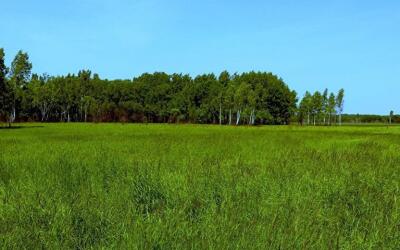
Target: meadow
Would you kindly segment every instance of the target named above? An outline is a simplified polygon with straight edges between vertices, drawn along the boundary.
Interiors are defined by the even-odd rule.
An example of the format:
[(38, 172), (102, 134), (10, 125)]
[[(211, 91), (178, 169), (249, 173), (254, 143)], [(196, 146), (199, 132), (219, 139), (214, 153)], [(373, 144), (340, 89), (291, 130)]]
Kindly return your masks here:
[(0, 129), (0, 246), (4, 249), (83, 249), (87, 248), (136, 249), (394, 249), (400, 249), (400, 127), (371, 126), (315, 127), (283, 126), (240, 127), (202, 125), (88, 124), (79, 123), (63, 124), (37, 124), (21, 124), (16, 129)]

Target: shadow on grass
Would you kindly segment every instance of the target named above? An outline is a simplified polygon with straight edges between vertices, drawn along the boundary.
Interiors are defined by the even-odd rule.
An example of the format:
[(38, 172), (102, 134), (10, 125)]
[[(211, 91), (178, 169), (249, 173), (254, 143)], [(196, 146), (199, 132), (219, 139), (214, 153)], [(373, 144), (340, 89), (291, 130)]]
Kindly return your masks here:
[(41, 126), (38, 125), (34, 126), (10, 126), (12, 127), (4, 126), (0, 126), (0, 130), (6, 130), (21, 129), (39, 128), (43, 128), (45, 126)]

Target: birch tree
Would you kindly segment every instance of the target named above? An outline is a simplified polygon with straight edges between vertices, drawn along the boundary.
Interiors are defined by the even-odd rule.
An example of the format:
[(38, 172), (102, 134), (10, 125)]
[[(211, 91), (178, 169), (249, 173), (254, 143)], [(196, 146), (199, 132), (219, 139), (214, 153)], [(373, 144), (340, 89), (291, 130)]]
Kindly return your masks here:
[(224, 105), (228, 110), (228, 124), (231, 125), (232, 125), (233, 110), (235, 107), (235, 89), (234, 82), (230, 81), (228, 84), (228, 86), (226, 88), (226, 92), (223, 98)]
[(250, 125), (254, 125), (255, 121), (255, 114), (256, 110), (257, 98), (255, 91), (251, 89), (249, 89), (247, 95), (247, 100), (249, 111), (249, 119), (248, 124)]
[(305, 94), (304, 98), (304, 102), (305, 108), (307, 115), (307, 125), (310, 125), (310, 119), (313, 107), (312, 101), (312, 97), (311, 93), (307, 91)]
[(333, 124), (332, 123), (332, 120), (334, 117), (336, 113), (335, 111), (336, 101), (334, 93), (332, 93), (329, 95), (328, 102), (328, 106), (327, 104), (328, 110), (328, 115), (329, 125)]
[(312, 104), (313, 122), (314, 127), (317, 123), (319, 118), (320, 118), (323, 107), (323, 98), (320, 92), (318, 91), (317, 91), (313, 94), (312, 99)]
[(344, 106), (344, 89), (340, 89), (336, 97), (336, 105), (337, 111), (339, 118), (339, 125), (342, 125), (342, 114)]
[(12, 102), (11, 104), (12, 108), (11, 123), (16, 119), (17, 107), (17, 102), (21, 95), (21, 91), (25, 88), (28, 83), (31, 73), (32, 65), (29, 61), (29, 55), (20, 50), (17, 54), (12, 62), (10, 72), (10, 81), (12, 85)]
[(238, 87), (236, 91), (235, 96), (236, 115), (236, 125), (239, 125), (243, 109), (246, 107), (249, 90), (249, 86), (246, 82), (242, 82)]
[(323, 93), (322, 96), (322, 104), (323, 120), (323, 124), (326, 125), (326, 119), (328, 115), (328, 89), (326, 88)]

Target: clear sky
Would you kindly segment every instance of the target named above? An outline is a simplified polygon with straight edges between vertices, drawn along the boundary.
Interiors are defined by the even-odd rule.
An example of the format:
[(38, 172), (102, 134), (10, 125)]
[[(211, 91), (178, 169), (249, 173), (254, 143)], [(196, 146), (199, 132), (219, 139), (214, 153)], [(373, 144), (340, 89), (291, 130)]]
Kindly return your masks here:
[(164, 71), (170, 73), (178, 72), (194, 74), (210, 72), (218, 73), (225, 69), (231, 72), (256, 71), (270, 71), (282, 77), (288, 85), (302, 96), (305, 91), (322, 90), (326, 87), (335, 92), (342, 87), (346, 90), (345, 113), (368, 113), (387, 114), (391, 109), (400, 114), (400, 0), (375, 1), (367, 0), (334, 0), (330, 1), (312, 0), (277, 0), (273, 1), (261, 0), (204, 0), (198, 1), (168, 0), (14, 0), (2, 2), (0, 8), (0, 47), (5, 47), (8, 64), (19, 49), (27, 51), (33, 63), (33, 72), (55, 75), (74, 73), (81, 69), (90, 69), (104, 78), (131, 78), (145, 72)]

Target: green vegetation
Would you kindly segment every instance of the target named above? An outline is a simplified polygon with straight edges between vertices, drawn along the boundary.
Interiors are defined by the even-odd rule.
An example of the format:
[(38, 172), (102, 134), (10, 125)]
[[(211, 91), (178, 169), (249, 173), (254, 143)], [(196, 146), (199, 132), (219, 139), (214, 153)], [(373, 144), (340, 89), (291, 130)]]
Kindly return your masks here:
[(88, 70), (81, 70), (77, 75), (71, 74), (53, 77), (46, 75), (40, 76), (36, 74), (31, 75), (32, 66), (27, 53), (19, 51), (12, 63), (10, 69), (6, 67), (4, 61), (5, 55), (4, 50), (0, 48), (0, 120), (8, 121), (9, 125), (15, 121), (80, 121), (111, 122), (109, 121), (156, 123), (170, 123), (237, 124), (289, 124), (296, 110), (296, 93), (290, 89), (282, 79), (272, 73), (264, 72), (251, 72), (232, 75), (225, 71), (218, 76), (211, 74), (202, 74), (193, 78), (189, 75), (177, 74), (168, 74), (163, 72), (145, 73), (131, 80), (113, 80), (101, 79), (98, 74), (93, 74)]
[(345, 114), (341, 117), (344, 123), (363, 124), (368, 123), (381, 124), (385, 124), (400, 123), (400, 115), (394, 115), (394, 111), (391, 111), (388, 116), (380, 115), (375, 115), (355, 114)]
[(343, 114), (344, 106), (344, 90), (340, 89), (337, 94), (330, 92), (326, 89), (322, 92), (316, 91), (312, 94), (307, 91), (299, 101), (296, 91), (290, 89), (282, 79), (272, 73), (264, 72), (250, 72), (239, 74), (231, 74), (225, 70), (218, 77), (214, 74), (205, 74), (192, 77), (186, 74), (168, 74), (163, 72), (145, 73), (130, 80), (112, 80), (104, 79), (88, 70), (80, 70), (77, 75), (55, 76), (31, 74), (32, 66), (27, 53), (19, 51), (12, 62), (9, 69), (5, 64), (5, 56), (4, 49), (0, 48), (0, 121), (11, 123), (15, 121), (68, 122), (126, 122), (149, 123), (188, 123), (240, 125), (283, 124), (297, 123), (303, 125), (328, 125), (346, 123), (400, 123), (400, 116), (391, 111), (387, 115)]
[(310, 125), (331, 125), (334, 123), (342, 124), (342, 116), (344, 105), (344, 89), (340, 89), (336, 97), (334, 93), (328, 94), (328, 89), (325, 89), (322, 95), (318, 90), (312, 95), (307, 91), (302, 99), (299, 104), (297, 111), (297, 117), (298, 121), (302, 126), (303, 124)]
[(4, 50), (0, 48), (0, 120), (7, 121), (10, 126), (13, 121), (89, 122), (109, 122), (113, 121), (151, 123), (189, 123), (243, 125), (278, 124), (288, 124), (296, 119), (300, 124), (315, 125), (330, 125), (341, 121), (344, 103), (344, 90), (340, 89), (336, 96), (326, 89), (322, 95), (318, 90), (312, 96), (308, 91), (298, 106), (297, 93), (289, 88), (283, 80), (274, 74), (266, 72), (251, 72), (231, 75), (228, 71), (222, 72), (218, 77), (213, 74), (202, 74), (193, 78), (189, 75), (177, 74), (169, 74), (162, 72), (146, 73), (131, 80), (113, 80), (101, 79), (98, 74), (93, 74), (88, 70), (81, 70), (77, 75), (71, 74), (53, 77), (46, 75), (40, 76), (36, 74), (31, 75), (32, 66), (27, 53), (19, 51), (11, 64), (10, 69), (6, 67)]
[(7, 249), (127, 248), (154, 249), (335, 249), (398, 249), (400, 245), (400, 154), (400, 127), (393, 126), (333, 127), (299, 127), (291, 126), (245, 127), (198, 125), (154, 125), (86, 124), (72, 123), (68, 124), (24, 124), (13, 129), (0, 129), (0, 247)]

